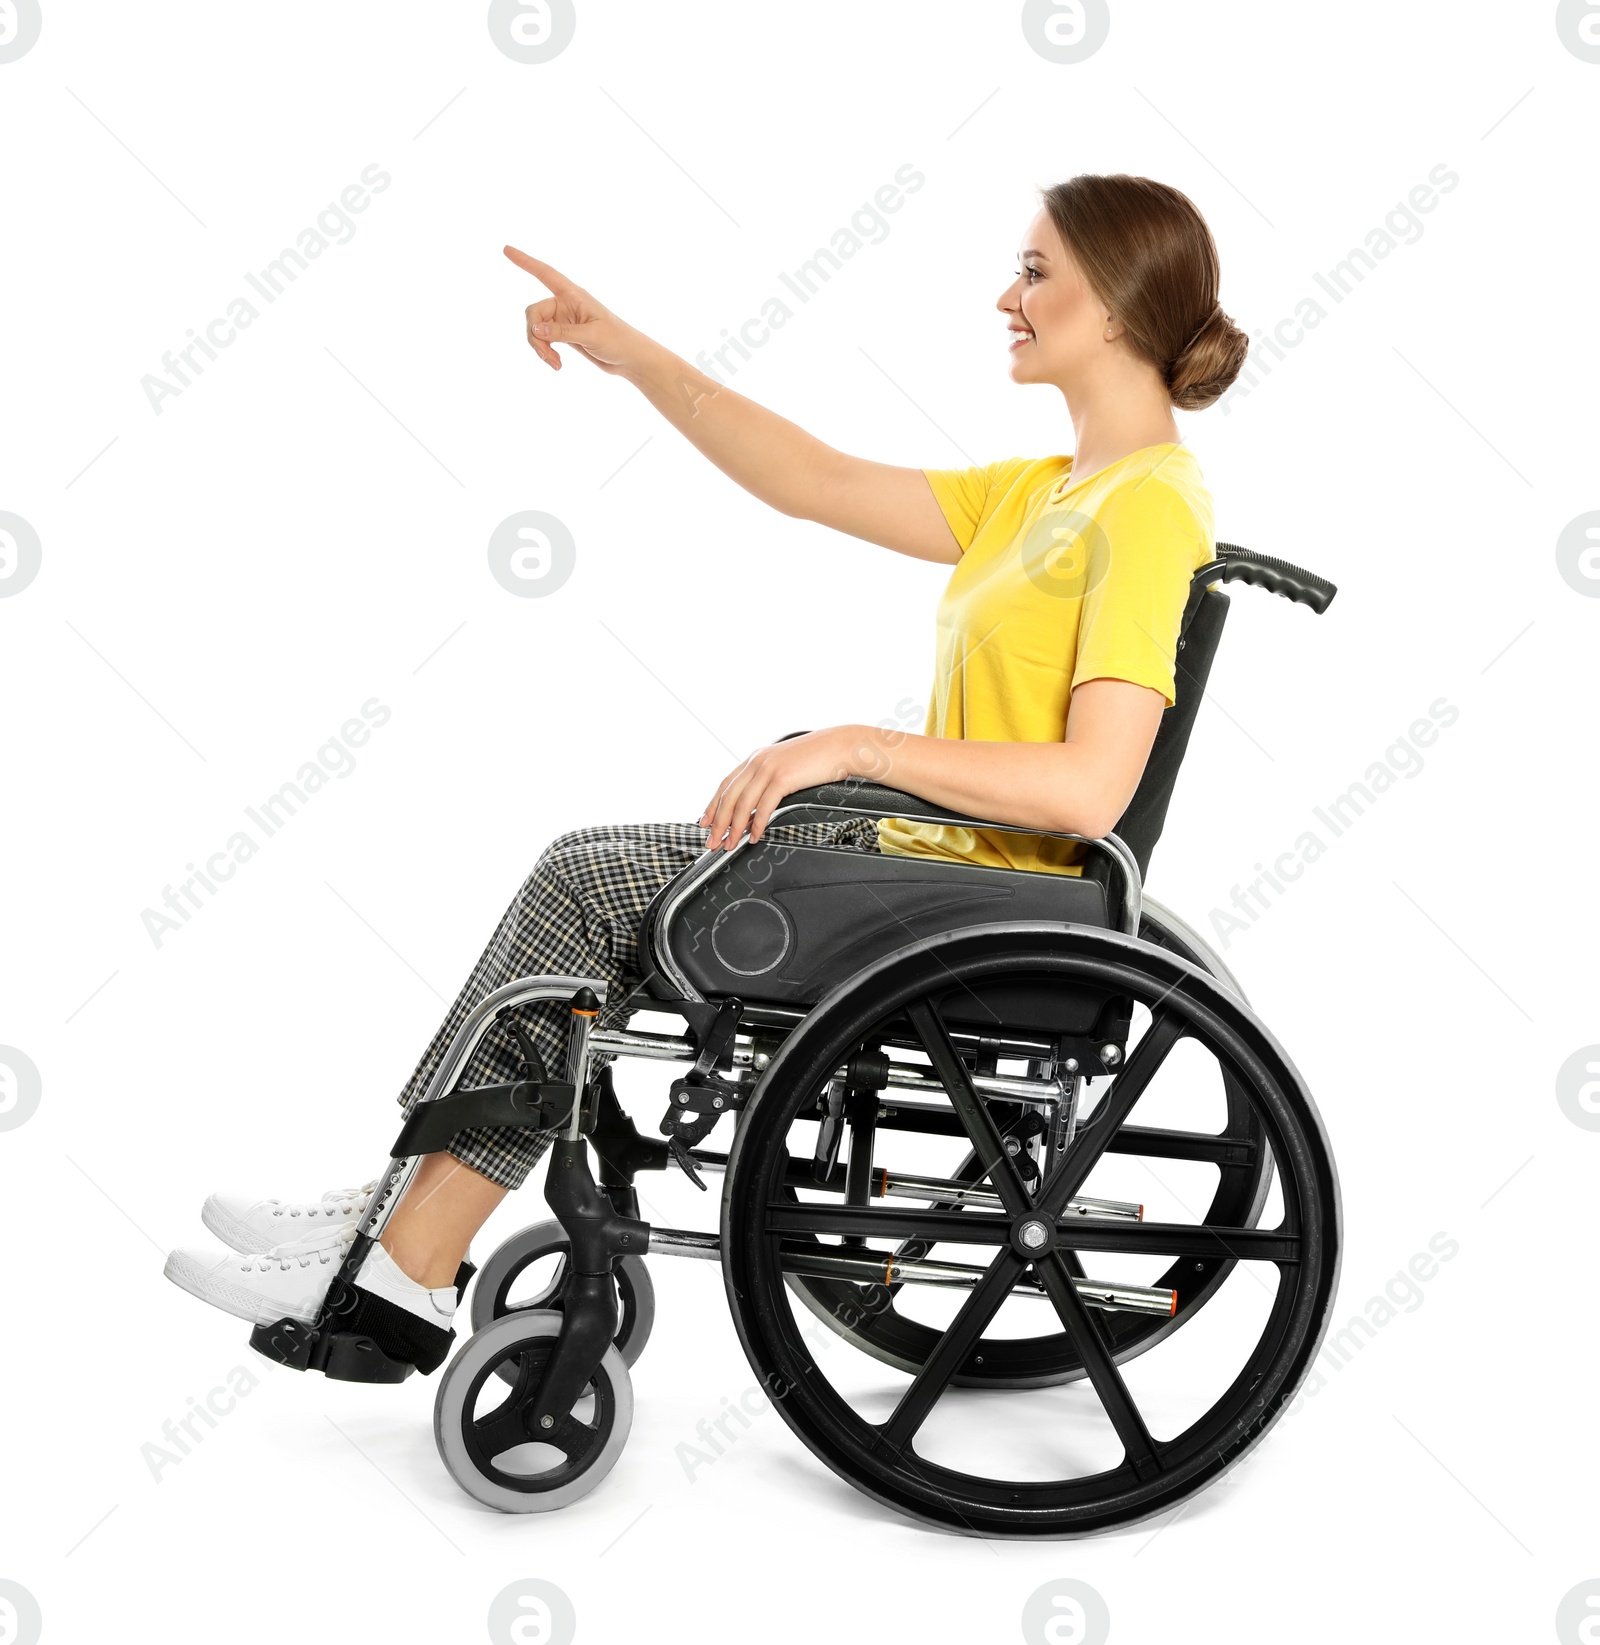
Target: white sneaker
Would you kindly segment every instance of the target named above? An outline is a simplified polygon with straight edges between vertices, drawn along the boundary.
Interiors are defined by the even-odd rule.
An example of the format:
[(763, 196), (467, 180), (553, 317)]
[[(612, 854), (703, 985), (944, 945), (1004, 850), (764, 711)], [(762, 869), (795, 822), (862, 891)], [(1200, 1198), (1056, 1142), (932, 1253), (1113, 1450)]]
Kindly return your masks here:
[(350, 1245), (354, 1223), (324, 1234), (320, 1243), (288, 1245), (269, 1252), (245, 1255), (196, 1249), (176, 1249), (169, 1256), (164, 1270), (166, 1277), (191, 1294), (235, 1316), (261, 1326), (286, 1317), (312, 1324)]
[(357, 1189), (330, 1190), (316, 1202), (295, 1202), (230, 1193), (212, 1194), (201, 1211), (204, 1225), (233, 1250), (247, 1254), (268, 1252), (288, 1244), (318, 1243), (327, 1233), (357, 1224), (377, 1184), (374, 1180)]

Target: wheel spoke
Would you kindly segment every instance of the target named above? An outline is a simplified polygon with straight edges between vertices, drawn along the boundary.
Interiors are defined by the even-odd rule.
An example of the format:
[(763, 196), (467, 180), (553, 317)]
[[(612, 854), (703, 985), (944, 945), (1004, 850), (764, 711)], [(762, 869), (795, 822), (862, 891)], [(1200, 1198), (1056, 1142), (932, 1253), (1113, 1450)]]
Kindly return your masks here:
[(504, 1402), (484, 1417), (474, 1420), (472, 1427), (473, 1434), (484, 1455), (491, 1459), (517, 1446), (528, 1442), (529, 1435), (522, 1421), (522, 1402), (515, 1392), (508, 1395)]
[(1087, 1279), (1087, 1274), (1075, 1251), (1058, 1247), (1057, 1253), (1068, 1274), (1073, 1278), (1079, 1280)]
[(1008, 1212), (1015, 1217), (1030, 1207), (1028, 1192), (1011, 1158), (1006, 1153), (997, 1127), (972, 1083), (971, 1078), (944, 1025), (930, 1003), (925, 998), (909, 1006), (906, 1014), (963, 1124), (984, 1171)]
[(1194, 1256), (1285, 1264), (1298, 1264), (1301, 1254), (1301, 1236), (1291, 1232), (1191, 1223), (1125, 1223), (1070, 1217), (1057, 1224), (1057, 1237), (1062, 1247), (1079, 1251), (1111, 1251), (1134, 1254), (1183, 1257)]
[(1099, 1327), (1083, 1303), (1057, 1251), (1034, 1267), (1085, 1367), (1092, 1384), (1125, 1449), (1127, 1459), (1141, 1479), (1153, 1477), (1162, 1468), (1154, 1442), (1099, 1331)]
[[(1057, 1215), (1056, 1230), (1059, 1245), (1067, 1250), (1117, 1252), (1150, 1255), (1220, 1257), (1291, 1265), (1300, 1261), (1301, 1237), (1294, 1232), (1192, 1223), (1129, 1222), (1121, 1220)], [(1013, 1219), (999, 1212), (918, 1208), (899, 1210), (775, 1202), (769, 1205), (768, 1231), (788, 1235), (843, 1235), (975, 1245), (1008, 1244)]]
[(550, 1429), (529, 1429), (524, 1420), (525, 1404), (513, 1394), (492, 1412), (473, 1423), (474, 1436), (484, 1455), (491, 1459), (520, 1445), (531, 1443), (549, 1445), (569, 1459), (585, 1450), (595, 1437), (596, 1427), (569, 1415), (558, 1417)]
[(846, 1169), (845, 1199), (847, 1204), (866, 1207), (870, 1198), (870, 1182), (877, 1102), (875, 1090), (847, 1089), (845, 1101), (845, 1116), (849, 1134), (849, 1152)]
[(890, 1418), (878, 1429), (883, 1438), (897, 1452), (905, 1449), (921, 1426), (931, 1408), (966, 1361), (1027, 1264), (1010, 1248), (999, 1252), (967, 1298), (898, 1403)]
[(1124, 1125), (1107, 1145), (1106, 1152), (1154, 1158), (1166, 1158), (1247, 1167), (1254, 1164), (1258, 1145), (1252, 1138), (1160, 1128), (1149, 1128)]
[(1002, 1213), (966, 1210), (860, 1208), (841, 1205), (775, 1201), (768, 1204), (767, 1231), (785, 1234), (851, 1234), (895, 1240), (948, 1241), (965, 1244), (995, 1245), (1008, 1243), (1012, 1218)]
[(585, 1423), (569, 1413), (559, 1418), (550, 1431), (536, 1430), (533, 1436), (538, 1442), (549, 1444), (563, 1453), (569, 1460), (586, 1449), (595, 1438), (598, 1424), (598, 1414), (596, 1424)]
[(1082, 1130), (1044, 1186), (1037, 1200), (1037, 1209), (1053, 1217), (1058, 1216), (1086, 1179), (1184, 1031), (1183, 1023), (1171, 1012), (1157, 1015), (1111, 1086), (1096, 1116)]
[(1081, 1251), (1111, 1251), (1134, 1254), (1182, 1257), (1193, 1256), (1286, 1264), (1298, 1264), (1301, 1254), (1301, 1236), (1291, 1232), (1191, 1223), (1126, 1223), (1071, 1217), (1057, 1223), (1057, 1238), (1063, 1248)]

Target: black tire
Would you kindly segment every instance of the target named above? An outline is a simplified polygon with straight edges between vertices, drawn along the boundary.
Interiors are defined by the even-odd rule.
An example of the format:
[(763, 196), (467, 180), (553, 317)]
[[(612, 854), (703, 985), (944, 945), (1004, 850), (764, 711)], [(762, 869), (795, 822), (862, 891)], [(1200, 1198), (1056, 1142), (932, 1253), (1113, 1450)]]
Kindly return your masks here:
[[(872, 1497), (919, 1519), (963, 1533), (1028, 1537), (1077, 1536), (1129, 1524), (1174, 1506), (1221, 1474), (1259, 1441), (1306, 1377), (1325, 1332), (1337, 1282), (1341, 1226), (1337, 1178), (1316, 1108), (1288, 1057), (1232, 991), (1174, 952), (1124, 936), (1081, 927), (1031, 923), (977, 927), (912, 945), (881, 960), (830, 993), (785, 1041), (750, 1099), (723, 1183), (722, 1252), (729, 1303), (748, 1358), (786, 1422), (829, 1467)], [(1196, 1040), (1235, 1079), (1277, 1165), (1284, 1214), (1274, 1230), (1187, 1223), (1056, 1222), (1055, 1250), (1030, 1258), (1019, 1242), (1031, 1197), (1003, 1154), (987, 1176), (1009, 1207), (1000, 1213), (965, 1213), (959, 1230), (920, 1206), (901, 1211), (799, 1202), (787, 1191), (792, 1127), (805, 1123), (823, 1086), (855, 1048), (908, 1038), (913, 1027), (941, 1075), (968, 1139), (997, 1155), (996, 1131), (945, 1033), (938, 1002), (953, 991), (1005, 979), (1128, 998), (1154, 1009), (1148, 1029), (1131, 1045), (1121, 1073), (1068, 1153), (1054, 1188), (1075, 1193), (1083, 1175), (1129, 1129), (1128, 1112), (1178, 1039)], [(834, 1383), (805, 1342), (783, 1259), (843, 1233), (866, 1241), (878, 1257), (902, 1238), (959, 1238), (994, 1251), (980, 1280), (883, 1422), (870, 1421)], [(1215, 1251), (1239, 1266), (1275, 1268), (1258, 1333), (1220, 1396), (1171, 1438), (1155, 1440), (1123, 1379), (1113, 1341), (1070, 1282), (1079, 1252), (1205, 1259)], [(1044, 1456), (1063, 1427), (1103, 1408), (1123, 1456), (1117, 1465), (1051, 1479), (996, 1478), (934, 1460), (915, 1447), (930, 1413), (965, 1371), (988, 1323), (1025, 1274), (1036, 1275), (1087, 1369), (1088, 1383), (995, 1399), (975, 1392), (988, 1421), (1004, 1420), (1007, 1406), (1027, 1405), (1026, 1442)], [(1135, 1126), (1129, 1135), (1149, 1147), (1152, 1128)], [(1140, 1378), (1169, 1361), (1156, 1352)]]
[[(518, 1310), (561, 1311), (566, 1272), (567, 1237), (558, 1220), (550, 1219), (514, 1233), (492, 1253), (474, 1279), (469, 1312), (474, 1333), (496, 1320)], [(619, 1325), (613, 1342), (629, 1367), (637, 1361), (649, 1339), (655, 1315), (655, 1290), (643, 1258), (627, 1254), (617, 1259), (612, 1268), (617, 1293)], [(553, 1255), (558, 1257), (558, 1267), (535, 1296), (513, 1304), (509, 1296), (516, 1281), (533, 1263)], [(508, 1363), (499, 1370), (503, 1380), (513, 1380), (516, 1369)]]
[[(916, 1372), (933, 1350), (941, 1333), (895, 1307), (900, 1286), (860, 1285), (837, 1279), (791, 1274), (786, 1282), (819, 1320), (864, 1352), (897, 1369)], [(1220, 1168), (1216, 1188), (1201, 1220), (1217, 1227), (1254, 1227), (1269, 1191), (1273, 1171), (1271, 1151), (1236, 1076), (1224, 1066), (1220, 1076), (1228, 1113), (1221, 1133), (1240, 1142), (1240, 1159)], [(1078, 1380), (1086, 1374), (1081, 1357), (1065, 1332), (1035, 1337), (984, 1338), (974, 1353), (974, 1365), (951, 1380), (958, 1387), (1036, 1388)], [(1115, 1361), (1121, 1364), (1146, 1351), (1194, 1318), (1233, 1271), (1233, 1261), (1219, 1256), (1197, 1271), (1191, 1259), (1178, 1259), (1153, 1285), (1178, 1291), (1177, 1311), (1166, 1320), (1126, 1313), (1106, 1319)], [(1239, 995), (1238, 984), (1187, 927), (1163, 909), (1150, 908), (1141, 922), (1140, 938), (1203, 968)]]

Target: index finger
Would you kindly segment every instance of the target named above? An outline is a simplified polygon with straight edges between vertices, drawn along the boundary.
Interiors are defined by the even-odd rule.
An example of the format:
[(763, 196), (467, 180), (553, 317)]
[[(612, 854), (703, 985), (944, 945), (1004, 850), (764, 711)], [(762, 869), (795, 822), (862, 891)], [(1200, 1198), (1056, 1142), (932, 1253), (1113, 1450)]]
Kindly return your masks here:
[(554, 296), (576, 289), (574, 284), (552, 267), (507, 244), (503, 249), (504, 255), (516, 265), (542, 282)]

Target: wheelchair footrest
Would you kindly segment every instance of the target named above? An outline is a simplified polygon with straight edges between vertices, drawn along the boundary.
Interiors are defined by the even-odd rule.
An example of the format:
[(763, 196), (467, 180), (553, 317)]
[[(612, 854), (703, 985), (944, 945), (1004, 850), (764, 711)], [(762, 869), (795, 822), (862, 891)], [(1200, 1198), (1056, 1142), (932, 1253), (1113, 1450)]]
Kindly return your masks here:
[(416, 1368), (410, 1363), (389, 1357), (369, 1336), (354, 1332), (319, 1333), (315, 1327), (287, 1318), (252, 1329), (250, 1346), (271, 1360), (295, 1370), (320, 1370), (335, 1380), (375, 1383), (400, 1383)]
[(250, 1335), (250, 1346), (265, 1357), (289, 1368), (303, 1371), (312, 1368), (311, 1357), (319, 1338), (316, 1328), (290, 1318), (282, 1318), (275, 1322), (254, 1327)]
[[(315, 1325), (287, 1318), (253, 1328), (249, 1345), (268, 1358), (293, 1370), (319, 1370), (332, 1379), (372, 1383), (399, 1383), (417, 1369), (429, 1374), (446, 1358), (455, 1331), (433, 1326), (393, 1304), (336, 1280), (324, 1305), (323, 1318)], [(459, 1266), (455, 1283), (459, 1300), (477, 1268), (466, 1260)], [(336, 1322), (348, 1328), (331, 1329)]]
[(323, 1368), (325, 1375), (331, 1379), (371, 1383), (398, 1383), (404, 1381), (416, 1368), (409, 1363), (391, 1358), (368, 1336), (351, 1332), (338, 1332), (329, 1339), (327, 1360)]

